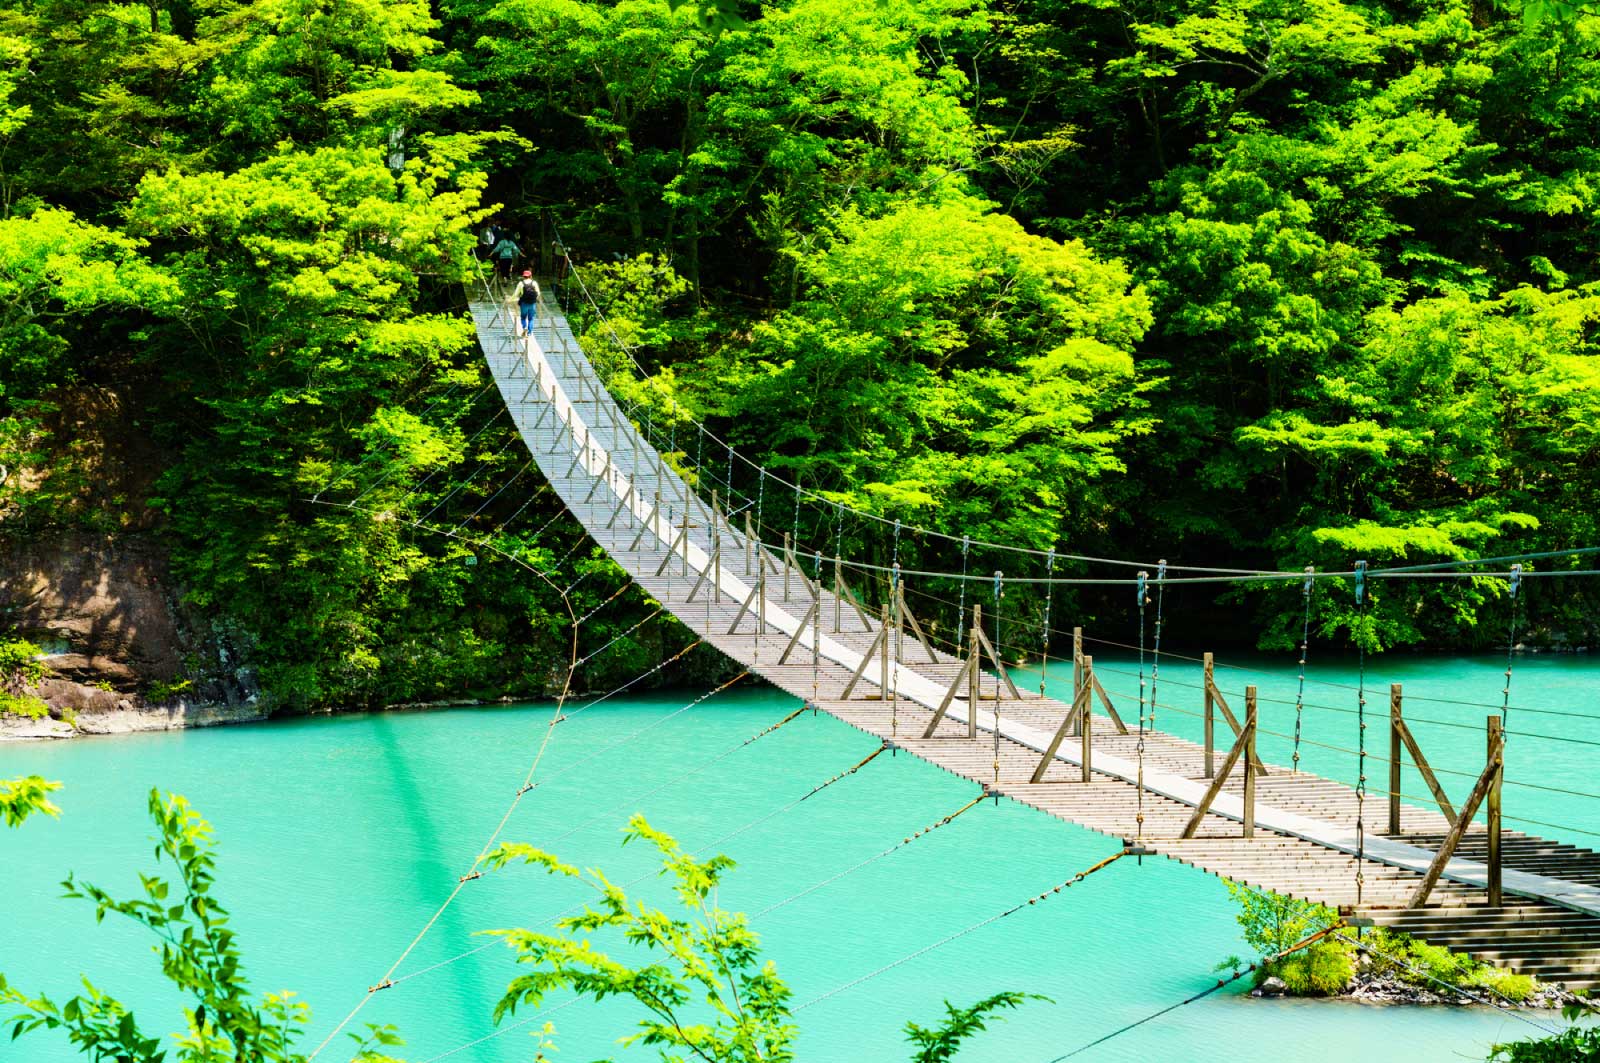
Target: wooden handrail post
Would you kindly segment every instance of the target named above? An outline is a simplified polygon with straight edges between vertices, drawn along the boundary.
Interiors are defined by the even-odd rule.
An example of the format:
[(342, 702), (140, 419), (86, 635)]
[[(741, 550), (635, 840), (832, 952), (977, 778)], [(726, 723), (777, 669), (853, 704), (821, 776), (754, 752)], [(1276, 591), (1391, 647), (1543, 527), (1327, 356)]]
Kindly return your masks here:
[[(1073, 684), (1074, 698), (1083, 685), (1083, 630), (1081, 626), (1075, 626), (1073, 630)], [(1069, 735), (1076, 735), (1079, 731), (1079, 723), (1074, 719)]]
[(1082, 662), (1085, 685), (1082, 697), (1083, 708), (1080, 716), (1081, 732), (1081, 780), (1085, 783), (1091, 782), (1092, 738), (1090, 691), (1093, 685), (1093, 656), (1084, 656)]
[(1254, 834), (1256, 779), (1255, 757), (1255, 745), (1257, 730), (1257, 687), (1248, 684), (1245, 691), (1245, 746), (1243, 764), (1243, 838), (1253, 838)]
[(682, 515), (682, 575), (687, 578), (689, 571), (689, 545), (690, 511), (686, 506)]
[(712, 564), (714, 568), (713, 585), (713, 594), (716, 602), (720, 605), (722, 592), (721, 583), (721, 530), (718, 524), (719, 504), (719, 495), (717, 490), (713, 489), (712, 496), (710, 525), (712, 530), (713, 554)]
[(787, 602), (790, 598), (790, 575), (792, 556), (792, 540), (790, 532), (785, 532), (783, 550), (784, 556), (783, 579), (783, 601)]
[(1391, 721), (1388, 814), (1388, 833), (1395, 837), (1401, 833), (1401, 786), (1403, 741), (1402, 736), (1402, 686), (1398, 683), (1392, 683), (1390, 693), (1390, 707)]
[(1204, 724), (1204, 778), (1214, 778), (1214, 699), (1213, 695), (1214, 683), (1214, 660), (1213, 653), (1207, 651), (1203, 656)]
[(1504, 741), (1502, 721), (1498, 715), (1490, 714), (1487, 719), (1487, 747), (1490, 764), (1494, 773), (1487, 796), (1487, 899), (1490, 907), (1502, 907), (1501, 812), (1501, 797), (1504, 769)]

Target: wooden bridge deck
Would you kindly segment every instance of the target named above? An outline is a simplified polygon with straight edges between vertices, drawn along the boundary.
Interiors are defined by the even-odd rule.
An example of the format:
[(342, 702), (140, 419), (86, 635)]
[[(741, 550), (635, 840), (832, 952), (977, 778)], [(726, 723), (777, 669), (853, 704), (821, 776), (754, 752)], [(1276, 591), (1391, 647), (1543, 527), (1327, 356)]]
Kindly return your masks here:
[[(1093, 780), (1082, 783), (1077, 737), (1064, 742), (1041, 783), (1028, 781), (1068, 707), (1055, 699), (980, 700), (976, 739), (967, 737), (967, 699), (956, 697), (934, 737), (921, 737), (961, 662), (938, 650), (932, 663), (919, 646), (891, 665), (890, 698), (880, 688), (880, 662), (870, 662), (849, 701), (841, 696), (879, 630), (822, 590), (822, 632), (806, 627), (786, 665), (777, 662), (811, 605), (813, 590), (795, 577), (788, 601), (781, 592), (780, 559), (760, 553), (771, 572), (761, 632), (748, 612), (734, 635), (728, 633), (755, 584), (742, 533), (717, 516), (655, 452), (614, 402), (559, 315), (547, 315), (528, 344), (513, 339), (504, 306), (481, 297), (471, 307), (482, 346), (508, 408), (539, 466), (575, 517), (637, 583), (712, 645), (787, 692), (905, 751), (1040, 811), (1120, 839), (1132, 838), (1140, 799), (1134, 773), (1136, 735), (1120, 735), (1104, 716), (1091, 720)], [(1343, 783), (1272, 766), (1256, 777), (1255, 836), (1241, 838), (1242, 772), (1235, 772), (1191, 839), (1180, 837), (1205, 788), (1202, 746), (1164, 733), (1146, 732), (1143, 845), (1161, 855), (1255, 887), (1330, 905), (1494, 963), (1578, 988), (1600, 985), (1600, 853), (1513, 832), (1503, 834), (1504, 904), (1493, 909), (1486, 904), (1483, 828), (1470, 829), (1423, 908), (1405, 909), (1449, 824), (1437, 810), (1402, 806), (1402, 833), (1390, 838), (1376, 832), (1387, 795), (1369, 796), (1362, 897), (1356, 908), (1355, 792)], [(718, 541), (725, 548), (720, 572), (709, 560)], [(693, 601), (690, 593), (706, 568), (710, 576)], [(994, 770), (996, 728), (1000, 731), (998, 783)], [(688, 548), (678, 540), (689, 509)], [(707, 592), (720, 573), (720, 596)], [(659, 491), (661, 514), (651, 512)]]

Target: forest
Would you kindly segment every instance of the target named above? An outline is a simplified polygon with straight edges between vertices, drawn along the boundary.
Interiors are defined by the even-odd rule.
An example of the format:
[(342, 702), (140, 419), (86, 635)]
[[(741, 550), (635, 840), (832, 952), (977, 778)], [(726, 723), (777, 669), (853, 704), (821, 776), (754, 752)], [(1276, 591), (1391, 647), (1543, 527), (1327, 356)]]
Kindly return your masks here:
[[(497, 405), (464, 305), (483, 273), (477, 234), (490, 221), (516, 232), (532, 269), (550, 268), (559, 242), (594, 300), (569, 303), (591, 354), (677, 438), (701, 422), (775, 476), (882, 520), (797, 526), (802, 541), (886, 557), (888, 523), (1062, 553), (1290, 570), (1441, 561), (1600, 544), (1600, 257), (1600, 14), (1543, 0), (1504, 8), (1481, 0), (815, 0), (696, 7), (659, 0), (76, 0), (0, 1), (0, 535), (9, 546), (141, 541), (168, 557), (185, 604), (285, 710), (539, 692), (564, 656), (567, 613), (508, 553), (545, 570), (587, 612), (622, 589), (622, 580), (542, 487)], [(1340, 580), (1319, 588), (1311, 613), (1315, 639), (1373, 650), (1503, 647), (1511, 609), (1503, 579), (1384, 585), (1359, 615)], [(1241, 644), (1286, 650), (1300, 637), (1301, 592), (1288, 586), (1187, 591), (1172, 634), (1223, 624)], [(1585, 647), (1597, 636), (1593, 581), (1545, 579), (1521, 602), (1521, 636), (1538, 646)], [(585, 671), (592, 686), (648, 668), (679, 643), (664, 620), (642, 626)], [(1055, 614), (1126, 627), (1128, 601), (1090, 589), (1058, 595)], [(650, 605), (635, 593), (584, 627), (596, 646), (634, 626)], [(907, 549), (931, 567), (966, 564), (950, 545), (909, 530)], [(464, 528), (493, 540), (491, 553), (418, 527)], [(194, 659), (184, 680), (202, 689), (222, 664)]]

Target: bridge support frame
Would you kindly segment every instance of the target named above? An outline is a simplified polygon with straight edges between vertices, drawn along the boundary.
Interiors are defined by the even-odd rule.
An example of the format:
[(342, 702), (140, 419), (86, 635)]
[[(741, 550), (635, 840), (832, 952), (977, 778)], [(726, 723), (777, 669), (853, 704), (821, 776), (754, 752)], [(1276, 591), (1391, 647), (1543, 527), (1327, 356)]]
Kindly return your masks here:
[[(1214, 734), (1214, 709), (1220, 709), (1224, 720), (1233, 732), (1236, 742), (1242, 735), (1243, 729), (1214, 680), (1214, 655), (1208, 652), (1203, 655), (1204, 720), (1204, 778), (1213, 778)], [(1251, 752), (1253, 771), (1264, 776), (1268, 774), (1264, 764)]]
[(1498, 715), (1490, 715), (1488, 719), (1488, 762), (1461, 809), (1456, 822), (1445, 836), (1420, 885), (1406, 905), (1407, 910), (1414, 910), (1424, 905), (1483, 801), (1492, 791), (1496, 798), (1489, 806), (1491, 819), (1488, 885), (1491, 905), (1499, 906), (1501, 899), (1499, 837), (1499, 790), (1502, 780), (1504, 764), (1504, 735)]
[(1243, 807), (1242, 811), (1243, 837), (1250, 838), (1254, 836), (1256, 759), (1255, 752), (1255, 741), (1257, 725), (1257, 687), (1249, 685), (1245, 692), (1246, 719), (1240, 733), (1224, 759), (1221, 769), (1215, 775), (1180, 836), (1183, 840), (1193, 838), (1234, 768), (1243, 757), (1244, 765)]
[[(1030, 783), (1041, 783), (1062, 742), (1068, 737), (1076, 735), (1082, 738), (1083, 781), (1088, 781), (1090, 772), (1089, 761), (1092, 751), (1089, 734), (1093, 724), (1087, 724), (1094, 681), (1092, 656), (1075, 655), (1075, 688), (1071, 706), (1040, 759), (1030, 779)], [(1081, 628), (1075, 631), (1075, 642), (1080, 636)]]

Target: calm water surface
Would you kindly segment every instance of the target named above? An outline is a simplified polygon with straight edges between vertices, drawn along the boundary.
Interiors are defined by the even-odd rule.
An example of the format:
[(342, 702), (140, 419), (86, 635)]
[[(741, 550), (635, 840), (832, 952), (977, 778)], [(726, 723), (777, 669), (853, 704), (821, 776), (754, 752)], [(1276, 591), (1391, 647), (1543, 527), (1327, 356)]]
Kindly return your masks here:
[[(444, 897), (499, 819), (545, 729), (549, 707), (541, 706), (346, 717), (194, 732), (0, 747), (0, 776), (35, 773), (64, 781), (62, 818), (0, 833), (0, 967), (16, 985), (69, 996), (81, 971), (140, 1010), (150, 1033), (177, 1028), (147, 936), (57, 896), (67, 870), (129, 896), (152, 861), (144, 798), (152, 785), (186, 794), (214, 824), (222, 843), (218, 892), (233, 910), (257, 990), (293, 989), (314, 1008), (314, 1044), (384, 971)], [(970, 1063), (1041, 1063), (1209, 985), (1214, 961), (1245, 950), (1220, 881), (1164, 860), (1125, 861), (1053, 897), (801, 1011), (800, 1058), (810, 1061), (905, 1060), (904, 1021), (935, 1021), (946, 999), (963, 1003), (1006, 988), (1044, 994), (992, 1029), (959, 1058)], [(651, 869), (646, 851), (618, 846), (620, 825), (635, 809), (694, 847), (776, 810), (872, 750), (874, 740), (826, 716), (806, 714), (758, 743), (708, 763), (794, 706), (776, 692), (725, 694), (669, 720), (687, 694), (610, 701), (559, 726), (539, 775), (547, 781), (524, 800), (505, 833), (627, 882)], [(756, 921), (768, 952), (803, 1003), (1025, 899), (1116, 850), (1115, 841), (1004, 802), (980, 807), (945, 829)], [(1230, 991), (1165, 1016), (1078, 1058), (1397, 1061), (1483, 1059), (1491, 1042), (1528, 1035), (1528, 1026), (1496, 1011), (1260, 1001)], [(463, 1047), (495, 1031), (488, 1011), (516, 967), (501, 945), (426, 971), (481, 944), (484, 928), (539, 925), (583, 897), (578, 887), (516, 868), (471, 882), (401, 971), (424, 972), (374, 997), (359, 1021), (398, 1024), (409, 1060), (512, 1063), (534, 1056), (527, 1026)], [(718, 847), (739, 861), (719, 900), (725, 908), (755, 912), (872, 855), (966, 802), (971, 785), (906, 755), (880, 758), (855, 776)], [(1577, 791), (1600, 790), (1594, 768), (1600, 732), (1599, 666), (1579, 657), (1518, 661), (1508, 748), (1509, 780)], [(1448, 701), (1498, 703), (1503, 661), (1393, 659), (1371, 668), (1372, 704), (1386, 716), (1389, 681), (1405, 683), (1407, 713), (1435, 766), (1475, 774), (1481, 767), (1485, 708)], [(1322, 662), (1306, 692), (1302, 767), (1353, 780), (1357, 719), (1354, 669)], [(614, 1045), (636, 1016), (624, 1003), (557, 1011), (558, 1060), (654, 1060), (652, 1053)], [(1505, 815), (1561, 826), (1513, 825), (1592, 846), (1600, 801), (1512, 784)], [(1278, 662), (1254, 662), (1258, 671), (1218, 669), (1219, 683), (1241, 701), (1244, 682), (1260, 684), (1263, 729), (1293, 735), (1295, 675)], [(1198, 668), (1168, 659), (1160, 671), (1158, 726), (1198, 738)], [(1101, 655), (1101, 679), (1133, 720), (1137, 664)], [(38, 1035), (0, 1048), (3, 1063), (72, 1060), (64, 1045)], [(1291, 738), (1263, 736), (1265, 758), (1287, 763)], [(636, 888), (664, 903), (667, 891), (649, 877)], [(1387, 730), (1373, 726), (1368, 747), (1386, 754)], [(1444, 777), (1458, 799), (1472, 784), (1465, 774)]]

